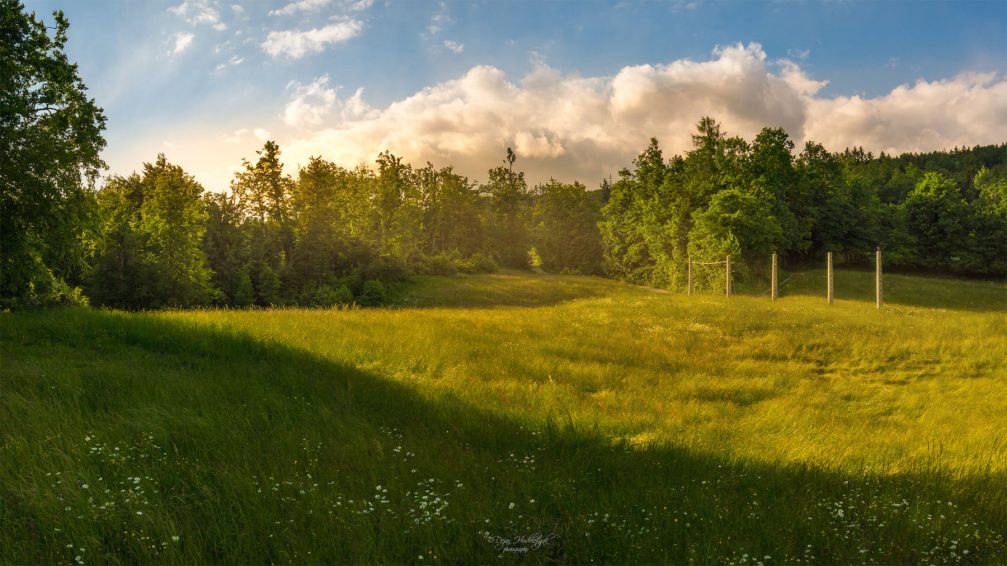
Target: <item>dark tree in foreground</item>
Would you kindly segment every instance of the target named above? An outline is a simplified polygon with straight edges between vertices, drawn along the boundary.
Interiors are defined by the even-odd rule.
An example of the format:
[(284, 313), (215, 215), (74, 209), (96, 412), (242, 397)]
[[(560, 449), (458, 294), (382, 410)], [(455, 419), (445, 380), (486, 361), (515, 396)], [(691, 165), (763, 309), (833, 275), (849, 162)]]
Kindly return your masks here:
[(80, 295), (69, 288), (79, 282), (86, 265), (82, 236), (91, 206), (93, 183), (104, 164), (98, 155), (106, 143), (102, 137), (105, 121), (102, 111), (85, 93), (86, 89), (74, 64), (70, 63), (65, 52), (68, 23), (62, 12), (54, 12), (55, 25), (52, 36), (42, 20), (26, 13), (20, 0), (0, 0), (0, 308), (73, 300)]

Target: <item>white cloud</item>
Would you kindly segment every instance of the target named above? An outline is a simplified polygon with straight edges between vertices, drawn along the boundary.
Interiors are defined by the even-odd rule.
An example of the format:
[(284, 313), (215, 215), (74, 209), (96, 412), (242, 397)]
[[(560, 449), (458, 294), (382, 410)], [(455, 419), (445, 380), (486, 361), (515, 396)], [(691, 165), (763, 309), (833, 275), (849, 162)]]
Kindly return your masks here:
[(219, 23), (219, 12), (206, 0), (186, 0), (177, 6), (169, 8), (169, 12), (183, 18), (189, 23), (193, 25), (213, 25)]
[(269, 11), (269, 15), (274, 16), (281, 16), (292, 15), (299, 12), (313, 12), (319, 10), (332, 2), (329, 0), (299, 0), (290, 3), (279, 9)]
[(256, 128), (252, 130), (245, 128), (240, 128), (242, 129), (235, 130), (232, 135), (228, 135), (224, 137), (224, 142), (228, 144), (240, 144), (250, 139), (249, 134), (254, 138), (260, 141), (264, 142), (270, 139), (272, 135), (269, 131), (263, 128)]
[(194, 33), (180, 32), (175, 34), (173, 47), (171, 51), (172, 55), (180, 54), (188, 49), (192, 44), (194, 40)]
[(662, 65), (626, 66), (613, 76), (593, 77), (565, 75), (540, 62), (521, 80), (513, 80), (492, 66), (476, 66), (459, 78), (431, 86), (380, 109), (367, 105), (360, 90), (344, 101), (324, 76), (307, 85), (294, 84), (283, 119), (301, 131), (283, 145), (293, 164), (318, 154), (347, 166), (371, 161), (386, 148), (414, 163), (452, 164), (463, 174), (483, 179), (487, 168), (500, 161), (507, 145), (515, 149), (522, 169), (533, 183), (553, 177), (566, 180), (578, 179), (591, 184), (629, 164), (651, 137), (657, 137), (668, 155), (689, 150), (695, 123), (706, 114), (718, 119), (729, 134), (752, 138), (763, 126), (784, 127), (799, 145), (810, 138), (835, 151), (859, 144), (872, 151), (917, 151), (984, 143), (999, 143), (1007, 138), (1007, 80), (994, 74), (967, 74), (948, 80), (902, 86), (879, 98), (823, 97), (820, 93), (826, 82), (812, 78), (792, 61), (769, 62), (761, 45), (717, 47), (712, 58), (704, 61), (678, 60)]
[(352, 11), (363, 11), (369, 9), (373, 4), (374, 0), (359, 0), (353, 3), (348, 7)]
[(324, 27), (303, 31), (288, 30), (270, 32), (261, 47), (266, 53), (275, 58), (282, 56), (297, 59), (311, 53), (322, 52), (328, 44), (344, 42), (358, 35), (363, 30), (363, 22), (353, 19), (347, 19), (332, 23)]
[(295, 127), (318, 126), (333, 108), (337, 102), (337, 89), (328, 87), (328, 76), (321, 76), (308, 85), (293, 82), (287, 87), (293, 89), (293, 96), (285, 108), (283, 116), (285, 124)]
[(245, 10), (243, 6), (239, 4), (231, 4), (230, 8), (235, 14), (239, 15), (244, 14)]
[(444, 47), (457, 54), (460, 54), (464, 52), (464, 44), (459, 43), (451, 40), (446, 40), (442, 43)]
[(670, 4), (672, 13), (687, 11), (692, 11), (699, 7), (699, 2), (683, 0), (673, 0)]
[(806, 60), (810, 55), (810, 49), (799, 49), (793, 48), (787, 50), (787, 55), (792, 58), (800, 60)]
[(914, 152), (980, 144), (1002, 143), (1007, 137), (1007, 78), (993, 73), (963, 73), (951, 79), (928, 82), (920, 80), (914, 85), (901, 85), (886, 95), (875, 98), (864, 98), (857, 96), (811, 100), (808, 112), (815, 117), (806, 127), (807, 136), (833, 149), (863, 145), (866, 149), (891, 153)]
[(358, 89), (349, 99), (341, 100), (337, 97), (338, 87), (329, 87), (329, 79), (325, 74), (306, 85), (292, 81), (287, 88), (293, 92), (290, 99), (284, 110), (283, 117), (285, 124), (300, 129), (322, 125), (327, 118), (335, 117), (342, 122), (361, 119), (367, 117), (374, 117), (374, 110), (363, 101), (363, 89)]
[(229, 67), (238, 65), (243, 64), (244, 58), (234, 55), (227, 61), (218, 65), (215, 69), (215, 71), (219, 72), (224, 70)]
[(245, 135), (246, 135), (250, 132), (247, 128), (243, 128), (235, 131), (233, 135), (227, 136), (223, 139), (227, 143), (237, 143), (241, 142)]
[(446, 2), (441, 1), (438, 6), (438, 10), (432, 16), (427, 28), (428, 33), (431, 35), (435, 35), (442, 31), (444, 27), (454, 22), (453, 18), (450, 16), (449, 9)]

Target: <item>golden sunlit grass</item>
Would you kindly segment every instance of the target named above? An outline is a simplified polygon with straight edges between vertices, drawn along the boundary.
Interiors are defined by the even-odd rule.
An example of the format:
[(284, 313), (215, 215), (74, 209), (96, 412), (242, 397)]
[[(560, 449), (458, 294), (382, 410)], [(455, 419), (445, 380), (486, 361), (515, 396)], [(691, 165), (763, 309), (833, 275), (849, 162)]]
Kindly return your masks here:
[[(397, 291), (399, 308), (334, 310), (192, 311), (141, 314), (83, 311), (3, 315), (4, 348), (0, 491), (6, 504), (0, 511), (0, 561), (264, 561), (490, 561), (499, 557), (534, 561), (865, 562), (995, 562), (1004, 556), (1007, 519), (1007, 286), (888, 275), (886, 308), (874, 309), (871, 272), (837, 272), (837, 303), (830, 307), (818, 291), (821, 271), (788, 275), (782, 300), (774, 304), (764, 297), (668, 294), (594, 278), (503, 274), (448, 279), (424, 277)], [(517, 539), (537, 532), (549, 539), (537, 546)]]

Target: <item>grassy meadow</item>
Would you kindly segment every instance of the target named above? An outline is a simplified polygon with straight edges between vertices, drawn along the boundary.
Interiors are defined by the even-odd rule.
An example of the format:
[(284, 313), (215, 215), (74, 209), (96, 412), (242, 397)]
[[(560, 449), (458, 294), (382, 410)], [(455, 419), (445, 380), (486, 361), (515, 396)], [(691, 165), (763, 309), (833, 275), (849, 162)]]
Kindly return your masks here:
[(379, 309), (126, 312), (78, 310), (0, 314), (0, 563), (484, 563), (488, 562), (577, 563), (1005, 563), (1007, 554), (1007, 284), (886, 275), (886, 307), (874, 309), (872, 272), (838, 271), (835, 306), (825, 304), (823, 271), (786, 273), (780, 302), (758, 295), (672, 294), (596, 278), (509, 273), (451, 278), (421, 277), (395, 291), (396, 307)]

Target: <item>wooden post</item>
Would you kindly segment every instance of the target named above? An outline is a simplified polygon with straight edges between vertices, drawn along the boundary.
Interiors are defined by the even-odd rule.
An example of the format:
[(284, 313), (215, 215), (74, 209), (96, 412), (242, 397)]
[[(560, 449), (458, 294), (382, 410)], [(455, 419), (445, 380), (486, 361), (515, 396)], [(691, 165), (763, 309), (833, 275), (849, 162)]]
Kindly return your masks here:
[(693, 263), (690, 255), (688, 259), (688, 295), (693, 295)]
[(827, 292), (828, 302), (830, 305), (834, 304), (833, 268), (833, 254), (831, 251), (827, 253)]
[(726, 283), (725, 287), (726, 291), (726, 296), (729, 297), (731, 296), (731, 270), (730, 257), (729, 254), (726, 258), (726, 269), (725, 267), (726, 275)]
[(882, 258), (879, 245), (876, 249), (876, 255), (875, 259), (876, 263), (876, 306), (879, 310), (883, 305), (882, 283)]
[(771, 275), (771, 300), (775, 302), (778, 298), (778, 272), (777, 274), (778, 265), (777, 252), (772, 252)]

